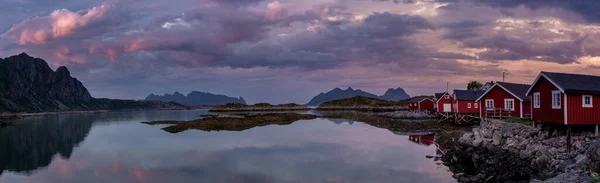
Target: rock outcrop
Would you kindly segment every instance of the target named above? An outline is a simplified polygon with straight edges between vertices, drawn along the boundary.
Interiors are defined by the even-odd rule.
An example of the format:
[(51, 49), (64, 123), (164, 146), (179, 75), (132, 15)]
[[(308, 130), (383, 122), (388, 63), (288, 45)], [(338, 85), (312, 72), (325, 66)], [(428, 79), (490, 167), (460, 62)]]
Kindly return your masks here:
[(32, 57), (24, 53), (18, 55), (0, 59), (0, 112), (30, 112), (53, 111), (82, 110), (119, 109), (130, 107), (135, 107), (132, 109), (145, 108), (154, 108), (158, 106), (166, 106), (169, 108), (186, 108), (181, 104), (163, 103), (141, 102), (130, 100), (122, 100), (100, 99), (93, 98), (81, 82), (77, 79), (72, 77), (69, 70), (65, 66), (60, 67), (53, 71), (44, 60)]
[(410, 97), (405, 91), (405, 90), (399, 87), (399, 88), (394, 89), (392, 88), (388, 89), (381, 97), (383, 99), (391, 101), (397, 101), (409, 99)]
[(587, 182), (591, 181), (590, 177), (579, 164), (583, 164), (587, 156), (585, 151), (590, 148), (590, 143), (594, 141), (592, 133), (584, 132), (572, 136), (572, 150), (568, 152), (566, 136), (559, 134), (555, 134), (548, 138), (548, 131), (542, 131), (541, 127), (535, 128), (531, 126), (494, 120), (482, 121), (479, 127), (473, 128), (472, 132), (465, 133), (459, 140), (459, 144), (447, 153), (443, 158), (452, 171), (459, 182), (484, 182), (488, 181), (501, 182), (513, 181), (520, 182), (539, 179), (548, 181)]
[(360, 96), (370, 98), (383, 99), (393, 101), (405, 100), (411, 97), (401, 88), (394, 89), (390, 89), (382, 96), (378, 96), (374, 94), (360, 90), (360, 89), (355, 90), (350, 87), (345, 90), (339, 89), (341, 88), (336, 88), (326, 93), (321, 93), (310, 100), (305, 106), (318, 106), (323, 103), (331, 101), (349, 98)]
[(209, 93), (205, 92), (194, 91), (186, 95), (176, 92), (174, 94), (156, 95), (152, 94), (145, 98), (145, 100), (153, 100), (167, 102), (175, 102), (183, 104), (192, 105), (221, 105), (229, 103), (235, 103), (246, 104), (246, 101), (242, 97), (236, 98), (223, 95)]

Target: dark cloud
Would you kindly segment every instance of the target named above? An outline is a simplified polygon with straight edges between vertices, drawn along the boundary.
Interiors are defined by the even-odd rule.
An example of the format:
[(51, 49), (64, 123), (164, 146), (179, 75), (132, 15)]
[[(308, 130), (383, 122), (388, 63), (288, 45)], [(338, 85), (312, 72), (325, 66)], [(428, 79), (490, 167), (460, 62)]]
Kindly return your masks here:
[(464, 21), (449, 23), (442, 26), (448, 30), (446, 34), (442, 37), (445, 39), (460, 40), (473, 37), (477, 37), (481, 35), (475, 30), (479, 27), (487, 25), (487, 23), (485, 23), (473, 20), (464, 20)]
[(483, 5), (487, 5), (498, 8), (515, 8), (522, 5), (528, 8), (535, 10), (543, 8), (559, 8), (574, 12), (580, 15), (586, 20), (590, 22), (596, 23), (600, 23), (600, 11), (597, 10), (600, 9), (600, 1), (592, 0), (577, 0), (573, 1), (569, 0), (437, 0), (438, 2), (463, 3), (474, 3)]

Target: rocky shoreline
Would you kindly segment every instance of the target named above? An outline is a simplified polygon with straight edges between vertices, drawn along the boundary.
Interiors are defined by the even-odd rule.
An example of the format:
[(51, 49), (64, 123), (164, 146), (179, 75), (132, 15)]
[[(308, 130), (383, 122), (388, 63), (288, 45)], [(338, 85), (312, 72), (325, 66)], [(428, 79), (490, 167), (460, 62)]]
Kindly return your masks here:
[(326, 107), (318, 107), (317, 110), (326, 111), (341, 111), (348, 110), (361, 111), (380, 112), (384, 112), (403, 111), (407, 111), (408, 109), (407, 107), (403, 106), (397, 106), (383, 107), (363, 106), (328, 106)]
[(600, 149), (596, 138), (589, 132), (580, 132), (572, 136), (572, 149), (569, 153), (566, 148), (566, 136), (558, 133), (548, 136), (548, 131), (543, 131), (539, 125), (535, 128), (531, 126), (494, 120), (481, 121), (479, 126), (466, 133), (453, 144), (449, 143), (448, 152), (441, 158), (454, 174), (454, 177), (460, 182), (588, 182), (592, 182), (593, 178), (590, 175), (589, 165), (597, 165), (600, 159)]

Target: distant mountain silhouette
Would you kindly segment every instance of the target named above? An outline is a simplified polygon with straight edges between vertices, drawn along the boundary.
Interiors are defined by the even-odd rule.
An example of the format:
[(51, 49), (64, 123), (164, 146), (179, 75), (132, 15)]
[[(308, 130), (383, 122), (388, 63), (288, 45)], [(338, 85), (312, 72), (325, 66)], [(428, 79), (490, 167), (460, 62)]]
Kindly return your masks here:
[(50, 111), (73, 110), (84, 110), (138, 108), (156, 108), (160, 107), (173, 108), (185, 107), (179, 104), (170, 104), (154, 102), (143, 102), (128, 100), (97, 99), (92, 97), (88, 91), (80, 81), (75, 78), (71, 77), (69, 70), (66, 67), (62, 66), (53, 71), (44, 60), (38, 58), (34, 58), (22, 52), (21, 54), (2, 59), (0, 57), (0, 112), (31, 112)]
[(177, 91), (173, 94), (157, 95), (151, 94), (144, 100), (153, 100), (167, 102), (175, 102), (183, 104), (192, 105), (221, 105), (229, 103), (237, 103), (246, 104), (246, 101), (242, 97), (238, 98), (204, 92), (194, 91), (190, 93), (186, 96)]
[(397, 101), (404, 100), (410, 98), (410, 97), (405, 91), (405, 90), (399, 87), (395, 89), (391, 88), (386, 91), (384, 95), (381, 96), (382, 99), (393, 101)]
[(350, 87), (345, 90), (339, 89), (341, 88), (336, 88), (326, 93), (321, 93), (310, 100), (306, 105), (309, 106), (317, 106), (325, 102), (342, 99), (355, 97), (358, 96), (362, 96), (372, 98), (377, 98), (396, 101), (410, 98), (410, 96), (406, 94), (402, 88), (394, 89), (390, 89), (382, 96), (378, 96), (374, 94), (360, 90), (360, 89), (355, 90)]

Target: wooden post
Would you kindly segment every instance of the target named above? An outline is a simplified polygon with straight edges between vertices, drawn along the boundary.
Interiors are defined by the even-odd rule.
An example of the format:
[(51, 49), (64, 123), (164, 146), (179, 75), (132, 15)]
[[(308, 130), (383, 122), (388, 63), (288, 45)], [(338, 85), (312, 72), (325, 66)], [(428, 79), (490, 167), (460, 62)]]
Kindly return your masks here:
[(532, 120), (532, 125), (535, 129), (536, 128), (535, 121)]
[(599, 131), (599, 125), (597, 125), (599, 124), (595, 125), (595, 135), (597, 138)]
[(567, 142), (567, 152), (570, 153), (571, 151), (571, 127), (569, 126), (567, 126), (567, 140), (566, 138)]

